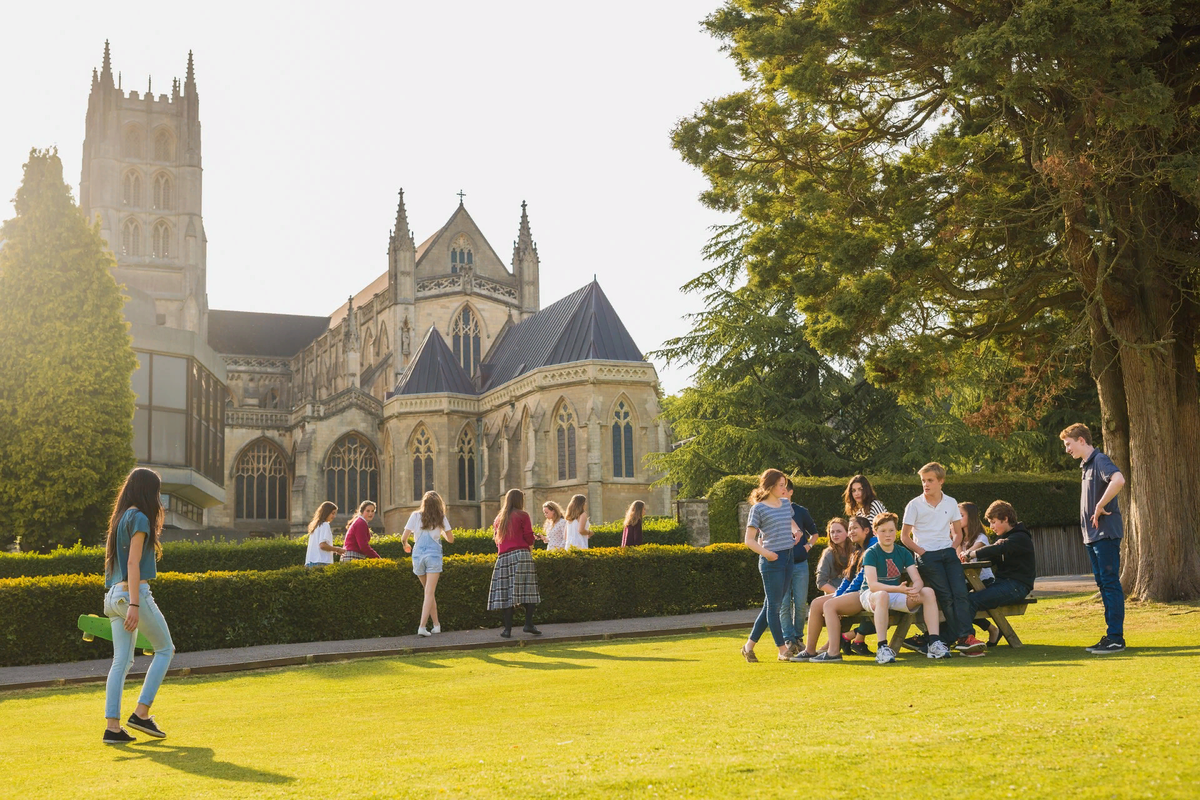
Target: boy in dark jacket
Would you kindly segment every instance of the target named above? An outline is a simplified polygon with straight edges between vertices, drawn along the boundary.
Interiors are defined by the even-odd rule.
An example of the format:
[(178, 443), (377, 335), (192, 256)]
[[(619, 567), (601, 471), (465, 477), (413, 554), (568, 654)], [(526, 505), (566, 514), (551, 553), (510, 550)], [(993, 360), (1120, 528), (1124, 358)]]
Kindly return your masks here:
[[(972, 617), (981, 609), (991, 609), (1020, 602), (1032, 591), (1036, 574), (1035, 551), (1031, 536), (1025, 527), (1018, 522), (1014, 508), (1006, 501), (994, 501), (984, 513), (989, 525), (998, 537), (997, 543), (975, 550), (974, 557), (991, 562), (995, 580), (989, 587), (970, 593), (968, 598)], [(992, 624), (989, 628), (989, 647), (998, 643), (1000, 631)]]

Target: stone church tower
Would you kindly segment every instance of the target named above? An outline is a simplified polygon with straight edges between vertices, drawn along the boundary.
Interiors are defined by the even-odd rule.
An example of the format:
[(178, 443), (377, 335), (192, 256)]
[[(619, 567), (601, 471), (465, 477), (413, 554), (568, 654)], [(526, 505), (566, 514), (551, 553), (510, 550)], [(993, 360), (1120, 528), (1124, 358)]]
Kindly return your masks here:
[(140, 300), (152, 300), (156, 324), (206, 335), (207, 313), (205, 238), (201, 214), (201, 134), (198, 97), (192, 57), (189, 52), (185, 81), (172, 80), (171, 94), (153, 95), (151, 82), (143, 95), (133, 89), (126, 94), (114, 80), (107, 41), (101, 71), (93, 71), (87, 114), (79, 204), (91, 220), (100, 216), (102, 233), (119, 263), (114, 277)]

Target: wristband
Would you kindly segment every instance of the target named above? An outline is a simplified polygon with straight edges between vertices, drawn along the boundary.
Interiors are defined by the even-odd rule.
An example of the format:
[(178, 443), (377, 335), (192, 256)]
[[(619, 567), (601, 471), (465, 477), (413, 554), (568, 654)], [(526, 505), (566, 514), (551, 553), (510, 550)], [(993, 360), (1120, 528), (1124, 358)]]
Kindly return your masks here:
[(129, 603), (129, 607), (140, 607), (140, 605), (131, 603), (130, 605)]

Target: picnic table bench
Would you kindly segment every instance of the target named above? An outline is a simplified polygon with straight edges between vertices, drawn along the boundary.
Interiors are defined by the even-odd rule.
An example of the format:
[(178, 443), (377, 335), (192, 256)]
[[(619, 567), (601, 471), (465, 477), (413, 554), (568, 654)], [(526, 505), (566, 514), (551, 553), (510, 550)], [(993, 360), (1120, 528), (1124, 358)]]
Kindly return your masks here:
[[(1025, 615), (1027, 606), (1038, 602), (1035, 598), (1026, 597), (1020, 602), (992, 609), (980, 609), (974, 617), (980, 620), (991, 618), (999, 629), (1002, 637), (1014, 648), (1021, 648), (1023, 644), (1008, 620), (1009, 617)], [(894, 650), (898, 651), (912, 626), (921, 612), (920, 608), (913, 612), (890, 611), (890, 623), (895, 629), (889, 640), (889, 646)], [(977, 592), (985, 588), (980, 575), (982, 569), (992, 566), (989, 561), (972, 561), (963, 564), (969, 587)], [(874, 620), (874, 615), (865, 611), (846, 619), (857, 620)], [(940, 620), (945, 621), (945, 615), (939, 610)]]

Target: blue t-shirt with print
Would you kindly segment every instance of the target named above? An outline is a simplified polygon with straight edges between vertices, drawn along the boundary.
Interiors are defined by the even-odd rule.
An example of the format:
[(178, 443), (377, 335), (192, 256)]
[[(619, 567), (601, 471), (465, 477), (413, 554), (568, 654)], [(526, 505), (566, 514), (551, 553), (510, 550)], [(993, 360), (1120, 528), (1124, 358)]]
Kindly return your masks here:
[(135, 507), (131, 507), (124, 512), (118, 524), (116, 535), (116, 561), (110, 574), (106, 574), (105, 585), (106, 589), (117, 583), (126, 581), (130, 547), (132, 536), (139, 531), (147, 534), (139, 563), (141, 580), (150, 580), (156, 578), (156, 557), (155, 550), (148, 542), (151, 527), (147, 516)]
[(1105, 509), (1109, 514), (1100, 516), (1098, 528), (1092, 526), (1091, 519), (1097, 505), (1107, 490), (1113, 475), (1120, 471), (1111, 459), (1097, 448), (1081, 465), (1082, 480), (1081, 491), (1081, 527), (1085, 544), (1091, 544), (1105, 538), (1118, 539), (1123, 538), (1123, 522), (1118, 501), (1115, 497), (1108, 503)]

